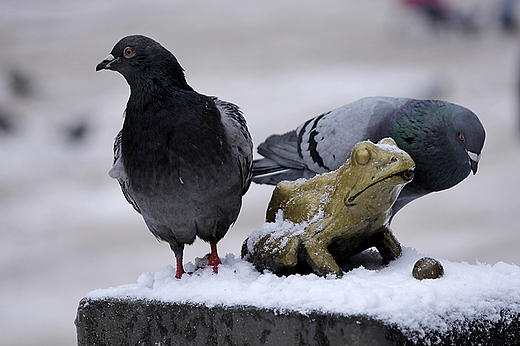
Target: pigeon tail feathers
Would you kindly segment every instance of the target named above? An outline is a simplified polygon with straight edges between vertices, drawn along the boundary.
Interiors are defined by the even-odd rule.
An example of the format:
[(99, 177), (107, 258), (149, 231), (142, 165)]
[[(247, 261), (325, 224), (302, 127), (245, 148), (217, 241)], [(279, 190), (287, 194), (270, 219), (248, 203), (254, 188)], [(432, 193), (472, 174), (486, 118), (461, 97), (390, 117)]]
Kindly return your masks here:
[(262, 143), (258, 147), (258, 153), (267, 158), (268, 158), (284, 168), (291, 168), (304, 169), (305, 164), (298, 152), (298, 139), (294, 130), (282, 135), (272, 135), (269, 137)]
[(263, 184), (276, 184), (283, 180), (294, 180), (303, 176), (313, 176), (316, 174), (308, 170), (303, 160), (298, 152), (298, 138), (295, 131), (291, 131), (282, 135), (273, 135), (266, 139), (263, 143), (258, 146), (258, 153), (265, 157), (253, 161), (253, 182)]

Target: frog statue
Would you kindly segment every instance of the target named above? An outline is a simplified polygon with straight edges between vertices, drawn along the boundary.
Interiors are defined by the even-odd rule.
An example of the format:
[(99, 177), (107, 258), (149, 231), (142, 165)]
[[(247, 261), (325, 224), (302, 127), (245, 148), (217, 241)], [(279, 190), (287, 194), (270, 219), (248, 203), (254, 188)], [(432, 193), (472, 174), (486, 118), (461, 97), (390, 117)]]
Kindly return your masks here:
[(376, 144), (369, 141), (360, 142), (353, 148), (350, 159), (335, 171), (319, 175), (307, 180), (302, 178), (295, 181), (282, 181), (275, 187), (267, 211), (265, 224), (248, 237), (242, 247), (242, 257), (251, 262), (260, 270), (268, 270), (281, 275), (300, 273), (304, 274), (313, 272), (320, 276), (335, 275), (339, 278), (343, 273), (341, 267), (353, 256), (371, 247), (376, 247), (385, 264), (399, 257), (402, 251), (399, 243), (388, 227), (391, 214), (391, 208), (404, 186), (413, 179), (415, 165), (411, 157), (404, 151), (398, 148), (392, 138), (384, 138)]

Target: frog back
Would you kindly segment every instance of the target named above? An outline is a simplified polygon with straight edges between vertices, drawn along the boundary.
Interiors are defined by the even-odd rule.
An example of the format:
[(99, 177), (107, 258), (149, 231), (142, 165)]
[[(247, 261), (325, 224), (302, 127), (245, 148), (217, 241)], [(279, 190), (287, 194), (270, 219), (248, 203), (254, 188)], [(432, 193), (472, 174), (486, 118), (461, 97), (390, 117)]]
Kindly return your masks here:
[(332, 172), (316, 176), (308, 180), (302, 178), (295, 181), (283, 181), (276, 185), (274, 190), (267, 211), (266, 218), (266, 222), (274, 222), (278, 212), (283, 211), (283, 220), (288, 220), (295, 223), (299, 223), (309, 221), (321, 211), (323, 211), (330, 198), (332, 192), (330, 187), (334, 187), (337, 176), (336, 172)]

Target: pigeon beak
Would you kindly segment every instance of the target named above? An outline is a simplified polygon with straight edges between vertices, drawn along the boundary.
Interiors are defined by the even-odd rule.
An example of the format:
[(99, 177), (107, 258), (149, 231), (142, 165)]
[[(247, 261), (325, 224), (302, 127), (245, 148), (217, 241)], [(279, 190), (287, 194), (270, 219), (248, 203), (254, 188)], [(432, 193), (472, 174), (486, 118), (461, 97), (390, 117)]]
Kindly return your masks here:
[(471, 161), (470, 159), (470, 163), (471, 169), (474, 175), (476, 174), (478, 167), (478, 162), (474, 161)]
[(112, 63), (113, 63), (118, 60), (111, 54), (109, 54), (105, 59), (96, 66), (96, 71), (99, 71), (105, 69), (110, 69)]
[(466, 150), (469, 158), (469, 161), (473, 174), (476, 174), (478, 167), (478, 163), (480, 159), (480, 154), (477, 154), (470, 151)]

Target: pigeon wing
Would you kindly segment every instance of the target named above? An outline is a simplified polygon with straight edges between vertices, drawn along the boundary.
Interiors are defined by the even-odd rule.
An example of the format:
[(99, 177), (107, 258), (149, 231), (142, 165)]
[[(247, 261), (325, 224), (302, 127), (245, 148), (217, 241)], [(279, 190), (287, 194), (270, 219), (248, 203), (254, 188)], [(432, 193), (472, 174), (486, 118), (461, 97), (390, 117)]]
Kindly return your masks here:
[(137, 212), (141, 214), (141, 210), (135, 201), (132, 197), (129, 192), (128, 185), (128, 177), (124, 168), (123, 161), (121, 155), (121, 149), (122, 131), (120, 131), (115, 138), (113, 150), (114, 152), (114, 158), (113, 165), (111, 169), (108, 174), (112, 178), (118, 181), (125, 199), (130, 203)]
[(339, 168), (350, 156), (351, 151), (355, 144), (361, 141), (369, 139), (373, 141), (379, 140), (377, 133), (381, 123), (398, 110), (408, 99), (402, 98), (380, 97), (367, 97), (345, 105), (311, 119), (299, 126), (296, 131), (297, 136), (300, 144), (298, 150), (307, 167), (312, 171), (318, 173), (328, 172)]
[(318, 173), (322, 173), (337, 169), (349, 158), (352, 149), (356, 143), (369, 139), (376, 142), (382, 138), (388, 136), (382, 124), (400, 109), (409, 99), (378, 96), (364, 98), (335, 109), (310, 119), (301, 125), (295, 130), (282, 135), (273, 135), (269, 137), (258, 147), (258, 151), (264, 158), (255, 160), (253, 164), (253, 181), (257, 183), (270, 184), (274, 185), (283, 180), (295, 180), (299, 178), (310, 178)]
[(247, 127), (246, 121), (239, 107), (235, 104), (212, 97), (212, 98), (221, 114), (222, 120), (229, 142), (234, 154), (238, 159), (242, 182), (242, 194), (246, 193), (250, 186), (252, 178), (253, 146), (252, 139)]

